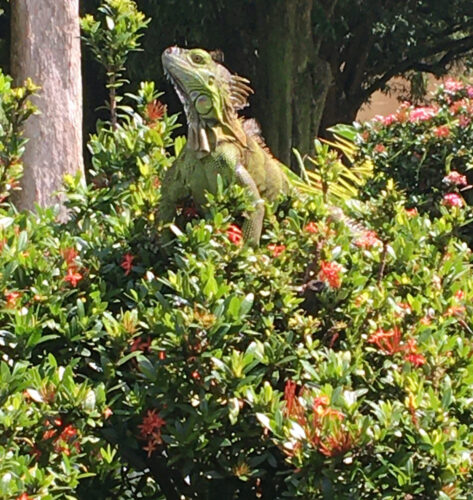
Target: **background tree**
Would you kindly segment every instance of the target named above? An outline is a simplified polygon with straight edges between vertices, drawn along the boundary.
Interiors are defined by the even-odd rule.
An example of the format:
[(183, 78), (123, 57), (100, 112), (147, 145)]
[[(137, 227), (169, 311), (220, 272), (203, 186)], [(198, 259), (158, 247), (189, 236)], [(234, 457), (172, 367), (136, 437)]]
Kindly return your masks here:
[(64, 174), (83, 170), (82, 142), (82, 84), (80, 60), (79, 0), (13, 0), (11, 7), (12, 35), (11, 52), (11, 69), (15, 82), (19, 85), (29, 77), (41, 88), (35, 101), (40, 111), (39, 115), (30, 118), (26, 125), (25, 135), (30, 139), (24, 157), (25, 168), (21, 191), (17, 201), (20, 208), (32, 209), (35, 203), (45, 206), (58, 201), (55, 192), (61, 188)]
[[(172, 44), (223, 49), (227, 67), (250, 78), (255, 92), (251, 105), (251, 114), (260, 121), (268, 144), (277, 156), (287, 163), (293, 146), (307, 153), (311, 148), (313, 137), (335, 123), (353, 121), (359, 108), (378, 90), (389, 90), (390, 78), (414, 71), (429, 72), (438, 76), (447, 72), (453, 63), (470, 55), (473, 45), (473, 5), (468, 0), (406, 1), (380, 0), (376, 2), (365, 0), (298, 0), (291, 2), (276, 0), (272, 2), (241, 0), (237, 9), (229, 0), (187, 2), (185, 9), (178, 0), (168, 0), (157, 3), (150, 0), (141, 0), (138, 5), (152, 21), (143, 42), (146, 57), (132, 59), (131, 78), (159, 80), (158, 87), (168, 89), (162, 74), (160, 55), (163, 49)], [(172, 95), (166, 95), (171, 110), (181, 109)], [(84, 0), (83, 5), (93, 8), (97, 0)]]

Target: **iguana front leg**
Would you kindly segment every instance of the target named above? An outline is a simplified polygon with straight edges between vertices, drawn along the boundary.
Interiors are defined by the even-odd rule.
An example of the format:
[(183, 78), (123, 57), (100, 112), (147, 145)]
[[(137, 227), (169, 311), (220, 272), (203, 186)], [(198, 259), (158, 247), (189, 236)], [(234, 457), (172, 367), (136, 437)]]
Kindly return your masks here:
[(262, 232), (265, 209), (264, 205), (264, 201), (261, 197), (255, 182), (245, 167), (238, 163), (235, 169), (236, 179), (239, 184), (247, 189), (252, 200), (252, 202), (255, 208), (247, 217), (243, 225), (243, 234), (244, 240), (253, 246), (258, 246)]

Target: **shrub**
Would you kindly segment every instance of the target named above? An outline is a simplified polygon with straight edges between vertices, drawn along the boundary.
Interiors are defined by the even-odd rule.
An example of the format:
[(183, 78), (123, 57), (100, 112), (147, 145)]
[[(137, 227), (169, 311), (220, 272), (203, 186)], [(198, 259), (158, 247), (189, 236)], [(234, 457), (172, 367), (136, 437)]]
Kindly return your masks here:
[(321, 197), (295, 195), (276, 210), (269, 206), (260, 248), (253, 249), (241, 244), (240, 217), (248, 202), (239, 186), (223, 186), (208, 201), (207, 216), (199, 219), (183, 206), (183, 224), (170, 227), (177, 238), (170, 256), (162, 252), (156, 215), (160, 196), (159, 183), (184, 141), (170, 138), (176, 121), (159, 106), (153, 86), (144, 83), (116, 124), (102, 123), (90, 142), (93, 168), (89, 185), (70, 177), (66, 179), (71, 217), (67, 224), (56, 224), (52, 210), (18, 215), (10, 204), (0, 209), (1, 244), (0, 259), (0, 340), (2, 344), (0, 419), (0, 493), (4, 498), (168, 498), (409, 498), (467, 498), (471, 488), (471, 383), (473, 375), (471, 324), (473, 290), (470, 249), (452, 235), (465, 219), (465, 207), (441, 205), (437, 219), (406, 207), (406, 198), (390, 182), (369, 202), (352, 201), (348, 208), (367, 228), (354, 234), (344, 223), (333, 221)]
[(401, 189), (405, 191), (411, 205), (438, 215), (438, 203), (446, 194), (459, 193), (472, 203), (470, 191), (473, 178), (470, 172), (472, 165), (472, 128), (471, 113), (473, 109), (473, 86), (453, 79), (449, 79), (438, 87), (429, 104), (421, 107), (416, 107), (406, 102), (401, 105), (396, 112), (387, 116), (378, 116), (374, 120), (358, 125), (358, 142), (360, 149), (360, 157), (373, 159), (376, 166), (375, 174), (369, 186), (368, 193), (374, 194), (384, 187), (389, 178), (393, 178)]

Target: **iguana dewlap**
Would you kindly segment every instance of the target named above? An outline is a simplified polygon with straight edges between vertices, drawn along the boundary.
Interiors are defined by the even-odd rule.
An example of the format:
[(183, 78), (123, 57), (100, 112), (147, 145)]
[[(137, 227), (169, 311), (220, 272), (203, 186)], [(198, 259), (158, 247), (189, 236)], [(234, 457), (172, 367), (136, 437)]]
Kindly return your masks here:
[(246, 188), (254, 205), (254, 210), (247, 214), (243, 229), (244, 240), (252, 244), (258, 245), (261, 235), (266, 201), (275, 202), (280, 195), (289, 192), (289, 183), (280, 163), (270, 153), (262, 142), (257, 129), (251, 121), (246, 122), (237, 115), (237, 111), (248, 105), (248, 95), (253, 92), (248, 85), (248, 80), (232, 74), (218, 61), (216, 56), (201, 49), (186, 49), (171, 47), (164, 51), (162, 58), (164, 70), (171, 80), (185, 110), (188, 124), (187, 143), (173, 165), (166, 174), (162, 184), (162, 196), (160, 208), (160, 219), (164, 222), (172, 222), (181, 203), (191, 197), (198, 211), (206, 202), (205, 192), (215, 193), (217, 189), (217, 178), (219, 174), (228, 185), (235, 182)]

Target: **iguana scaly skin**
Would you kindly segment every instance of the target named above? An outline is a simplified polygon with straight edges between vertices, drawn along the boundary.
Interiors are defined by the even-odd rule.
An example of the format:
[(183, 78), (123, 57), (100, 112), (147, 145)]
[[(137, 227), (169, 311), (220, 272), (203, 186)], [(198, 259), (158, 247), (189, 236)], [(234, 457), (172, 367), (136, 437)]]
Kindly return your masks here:
[(289, 183), (281, 163), (275, 159), (264, 145), (254, 122), (240, 119), (236, 112), (248, 105), (248, 96), (252, 91), (246, 79), (230, 73), (218, 60), (216, 56), (201, 49), (186, 49), (171, 47), (164, 51), (162, 58), (164, 70), (171, 80), (184, 107), (188, 123), (187, 143), (172, 166), (166, 174), (162, 184), (162, 197), (160, 207), (160, 220), (166, 223), (172, 221), (180, 204), (191, 198), (199, 212), (206, 202), (205, 192), (216, 194), (218, 174), (228, 184), (237, 183), (246, 188), (254, 205), (254, 210), (247, 214), (243, 229), (244, 240), (251, 244), (258, 245), (261, 235), (266, 201), (275, 202), (280, 195), (288, 193)]

